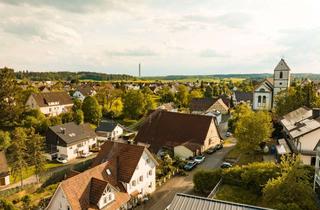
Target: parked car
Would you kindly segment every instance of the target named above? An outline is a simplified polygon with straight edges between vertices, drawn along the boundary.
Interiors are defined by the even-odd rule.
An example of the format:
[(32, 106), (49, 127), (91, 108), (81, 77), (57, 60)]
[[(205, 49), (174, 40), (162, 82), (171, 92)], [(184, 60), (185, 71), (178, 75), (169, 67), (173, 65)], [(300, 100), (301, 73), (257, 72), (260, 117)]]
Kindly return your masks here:
[(212, 154), (216, 152), (218, 150), (214, 147), (211, 147), (207, 150), (206, 151), (207, 154)]
[(219, 150), (223, 148), (223, 144), (221, 143), (219, 144), (218, 144), (215, 146), (216, 150)]
[(81, 156), (83, 158), (85, 158), (91, 155), (92, 153), (93, 152), (90, 152), (86, 153), (82, 153)]
[(232, 135), (232, 133), (230, 132), (226, 132), (226, 137), (231, 137)]
[(194, 159), (194, 161), (198, 164), (202, 163), (203, 161), (204, 163), (205, 157), (206, 156), (200, 155), (198, 157), (197, 155)]
[(197, 163), (196, 161), (188, 161), (186, 165), (185, 164), (184, 168), (186, 171), (190, 171), (194, 168), (196, 167)]
[(223, 162), (220, 167), (224, 169), (224, 168), (228, 168), (232, 167), (232, 164), (228, 162)]
[(63, 163), (67, 163), (68, 161), (66, 157), (59, 157), (55, 160), (57, 160), (57, 162)]

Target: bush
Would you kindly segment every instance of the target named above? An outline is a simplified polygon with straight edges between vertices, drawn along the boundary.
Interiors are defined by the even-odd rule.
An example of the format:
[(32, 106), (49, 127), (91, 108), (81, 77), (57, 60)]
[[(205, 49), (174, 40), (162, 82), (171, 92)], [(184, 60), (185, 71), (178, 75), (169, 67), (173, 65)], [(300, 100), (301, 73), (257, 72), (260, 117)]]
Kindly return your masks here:
[(16, 210), (16, 209), (12, 203), (4, 199), (0, 199), (0, 209), (7, 210)]
[(193, 176), (194, 190), (197, 192), (201, 194), (206, 195), (210, 193), (219, 181), (221, 178), (221, 169), (214, 169), (212, 170), (201, 170), (195, 173), (194, 178)]

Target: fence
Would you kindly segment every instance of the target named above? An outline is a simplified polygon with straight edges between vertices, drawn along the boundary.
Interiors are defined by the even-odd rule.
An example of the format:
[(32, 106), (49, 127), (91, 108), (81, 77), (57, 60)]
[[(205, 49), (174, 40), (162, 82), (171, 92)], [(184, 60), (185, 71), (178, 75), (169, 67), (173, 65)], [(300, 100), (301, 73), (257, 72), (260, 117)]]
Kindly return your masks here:
[(217, 192), (219, 188), (222, 183), (223, 179), (221, 178), (214, 188), (210, 193), (208, 196), (209, 199), (210, 197), (210, 199), (214, 197), (214, 196)]

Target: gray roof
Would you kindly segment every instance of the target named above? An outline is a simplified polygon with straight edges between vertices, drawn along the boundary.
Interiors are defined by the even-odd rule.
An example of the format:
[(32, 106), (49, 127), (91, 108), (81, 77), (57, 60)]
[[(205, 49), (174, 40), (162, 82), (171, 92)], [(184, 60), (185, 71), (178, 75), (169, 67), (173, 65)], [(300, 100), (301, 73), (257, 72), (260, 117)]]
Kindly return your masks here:
[(196, 196), (178, 193), (175, 196), (168, 209), (169, 210), (216, 210), (220, 209), (227, 210), (269, 210), (271, 209), (266, 208), (248, 205), (236, 203), (225, 201)]
[(253, 98), (253, 92), (244, 92), (236, 91), (234, 92), (236, 101), (239, 102), (243, 101), (244, 102), (250, 101), (252, 104)]
[(74, 122), (64, 124), (50, 127), (49, 129), (62, 140), (67, 144), (71, 144), (84, 140), (96, 137), (96, 135), (93, 129), (91, 128), (89, 123), (81, 124), (79, 125)]
[(110, 120), (102, 120), (99, 125), (96, 129), (96, 131), (108, 132), (112, 132), (116, 127), (119, 124), (115, 122)]

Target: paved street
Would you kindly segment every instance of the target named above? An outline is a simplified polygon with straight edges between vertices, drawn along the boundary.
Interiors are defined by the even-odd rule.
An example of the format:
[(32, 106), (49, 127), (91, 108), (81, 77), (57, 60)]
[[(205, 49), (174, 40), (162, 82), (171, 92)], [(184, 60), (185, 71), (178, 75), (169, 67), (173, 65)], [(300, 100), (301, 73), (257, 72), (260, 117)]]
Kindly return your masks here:
[(222, 162), (223, 158), (234, 145), (235, 144), (230, 144), (221, 150), (211, 155), (206, 155), (206, 160), (193, 171), (189, 172), (187, 176), (183, 177), (178, 176), (173, 178), (168, 181), (154, 192), (150, 201), (145, 204), (138, 207), (135, 209), (142, 210), (164, 210), (171, 202), (173, 198), (176, 193), (186, 193), (193, 194), (193, 184), (192, 179), (195, 172), (201, 169), (218, 168)]

